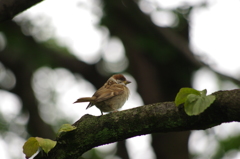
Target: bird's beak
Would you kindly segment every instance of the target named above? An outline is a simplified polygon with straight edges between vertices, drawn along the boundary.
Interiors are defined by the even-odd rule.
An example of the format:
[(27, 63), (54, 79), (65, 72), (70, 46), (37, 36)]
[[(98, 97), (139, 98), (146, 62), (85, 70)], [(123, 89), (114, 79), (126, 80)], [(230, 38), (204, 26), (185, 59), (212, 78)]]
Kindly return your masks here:
[(128, 84), (132, 82), (127, 80), (124, 82), (126, 86)]

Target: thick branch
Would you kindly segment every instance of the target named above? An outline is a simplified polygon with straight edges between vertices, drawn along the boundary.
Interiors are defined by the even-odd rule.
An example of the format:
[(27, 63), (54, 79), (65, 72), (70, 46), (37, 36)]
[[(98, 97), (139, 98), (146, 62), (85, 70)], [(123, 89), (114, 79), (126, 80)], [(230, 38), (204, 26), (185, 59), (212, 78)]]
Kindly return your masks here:
[(146, 105), (139, 107), (115, 113), (111, 113), (103, 116), (92, 116), (87, 114), (74, 124), (78, 128), (75, 130), (62, 135), (61, 137), (57, 139), (58, 143), (54, 149), (53, 148), (47, 156), (39, 158), (47, 158), (49, 159), (53, 158), (64, 159), (69, 158), (76, 159), (88, 150), (94, 147), (118, 141), (136, 136), (153, 133), (182, 131), (191, 130), (200, 130), (209, 128), (225, 122), (240, 121), (240, 88), (235, 90), (227, 91), (221, 91), (214, 93), (216, 96), (215, 102), (203, 113), (197, 116), (188, 116), (184, 111), (183, 106), (176, 107), (173, 102), (168, 102)]
[(0, 1), (0, 22), (8, 20), (10, 20), (15, 16), (21, 12), (25, 10), (42, 1), (43, 0), (4, 0)]

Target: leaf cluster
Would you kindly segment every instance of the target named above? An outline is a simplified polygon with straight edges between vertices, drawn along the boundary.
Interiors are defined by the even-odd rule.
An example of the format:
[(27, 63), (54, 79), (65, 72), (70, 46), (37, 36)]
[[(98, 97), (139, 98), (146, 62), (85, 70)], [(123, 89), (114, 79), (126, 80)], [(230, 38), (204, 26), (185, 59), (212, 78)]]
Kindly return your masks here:
[(203, 112), (213, 103), (216, 98), (214, 95), (205, 95), (207, 94), (207, 90), (205, 89), (201, 91), (196, 90), (192, 88), (181, 88), (177, 95), (175, 99), (175, 105), (178, 106), (181, 104), (184, 104), (184, 108), (186, 113), (190, 116), (194, 115), (198, 115)]
[[(23, 152), (25, 155), (27, 159), (34, 155), (39, 149), (40, 147), (47, 155), (48, 153), (48, 152), (56, 146), (57, 142), (49, 139), (46, 139), (38, 137), (30, 137), (25, 143), (23, 146)], [(58, 137), (61, 133), (71, 131), (76, 129), (76, 127), (69, 124), (63, 124), (58, 131), (57, 135)]]

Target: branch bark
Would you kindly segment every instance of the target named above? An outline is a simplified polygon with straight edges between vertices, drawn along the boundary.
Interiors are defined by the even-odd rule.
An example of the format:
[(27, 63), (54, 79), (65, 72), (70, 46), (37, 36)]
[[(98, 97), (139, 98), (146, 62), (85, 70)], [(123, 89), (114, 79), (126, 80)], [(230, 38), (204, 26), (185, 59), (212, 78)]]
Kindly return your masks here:
[(37, 155), (36, 158), (53, 159), (51, 158), (65, 159), (70, 158), (75, 159), (79, 158), (85, 152), (95, 147), (106, 144), (122, 140), (136, 136), (148, 134), (152, 133), (184, 131), (191, 130), (202, 130), (213, 127), (225, 122), (240, 121), (240, 88), (235, 90), (227, 91), (219, 91), (213, 94), (217, 96), (215, 102), (203, 113), (197, 116), (187, 116), (182, 105), (178, 107), (175, 106), (174, 102), (167, 102), (151, 104), (115, 113), (111, 113), (103, 116), (93, 116), (88, 114), (84, 116), (73, 125), (77, 127), (76, 130), (64, 134), (57, 139), (57, 144), (55, 148), (51, 150), (47, 156), (43, 156)]

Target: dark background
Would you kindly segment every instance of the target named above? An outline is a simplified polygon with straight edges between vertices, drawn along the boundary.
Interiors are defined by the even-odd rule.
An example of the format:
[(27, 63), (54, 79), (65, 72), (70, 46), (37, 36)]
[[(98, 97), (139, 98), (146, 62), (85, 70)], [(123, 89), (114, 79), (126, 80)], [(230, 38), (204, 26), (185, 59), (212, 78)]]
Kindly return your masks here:
[[(13, 21), (6, 21), (0, 25), (0, 31), (4, 39), (0, 41), (1, 52), (0, 53), (0, 89), (5, 93), (9, 93), (19, 99), (21, 107), (19, 113), (13, 116), (10, 121), (4, 115), (4, 111), (0, 112), (0, 128), (1, 136), (5, 142), (10, 141), (10, 132), (14, 136), (18, 136), (24, 140), (31, 136), (36, 136), (54, 139), (56, 131), (61, 124), (71, 122), (71, 120), (63, 117), (59, 114), (56, 106), (61, 95), (61, 88), (55, 88), (60, 86), (54, 85), (54, 81), (65, 76), (73, 77), (80, 82), (82, 78), (90, 82), (95, 88), (99, 88), (112, 74), (118, 72), (111, 71), (115, 67), (128, 66), (122, 72), (134, 78), (137, 84), (137, 91), (142, 98), (144, 104), (167, 101), (173, 101), (177, 92), (183, 87), (192, 87), (192, 78), (194, 73), (201, 68), (205, 67), (211, 71), (211, 68), (194, 56), (189, 48), (189, 37), (190, 27), (189, 16), (194, 7), (206, 7), (205, 3), (195, 6), (184, 5), (181, 7), (170, 10), (177, 18), (177, 23), (171, 27), (160, 27), (155, 25), (147, 14), (143, 13), (139, 8), (136, 2), (131, 0), (114, 1), (110, 0), (97, 1), (101, 6), (103, 14), (99, 22), (99, 27), (106, 27), (109, 32), (109, 37), (113, 36), (120, 39), (125, 49), (125, 60), (115, 63), (110, 63), (101, 56), (97, 62), (90, 64), (82, 61), (74, 55), (65, 47), (58, 45), (54, 39), (42, 42), (37, 41), (30, 34), (33, 28), (33, 24), (27, 20), (22, 20), (17, 23)], [(190, 132), (164, 133), (152, 134), (152, 140), (151, 145), (155, 154), (157, 159), (178, 159), (197, 158), (205, 155), (203, 154), (189, 154), (188, 145)], [(239, 149), (240, 137), (237, 133), (236, 135), (228, 138), (220, 139), (216, 139), (218, 147), (212, 153), (212, 158), (221, 158), (228, 152), (237, 152)], [(110, 156), (118, 156), (124, 159), (130, 158), (127, 150), (125, 141), (119, 141), (116, 148), (110, 152), (104, 153), (96, 149), (89, 151), (84, 157), (95, 159), (106, 158)], [(52, 117), (51, 121), (45, 120), (40, 111), (39, 107), (44, 105), (48, 107), (48, 118)], [(44, 78), (48, 79), (52, 76), (57, 79), (52, 79), (53, 83), (46, 82), (39, 90), (33, 87), (44, 82)], [(219, 81), (231, 81), (231, 79), (212, 71), (219, 79)], [(36, 70), (45, 69), (44, 76), (36, 76)], [(63, 69), (62, 74), (53, 76), (55, 70)], [(206, 130), (206, 135), (214, 135), (214, 130)], [(20, 149), (22, 145), (14, 145)]]

